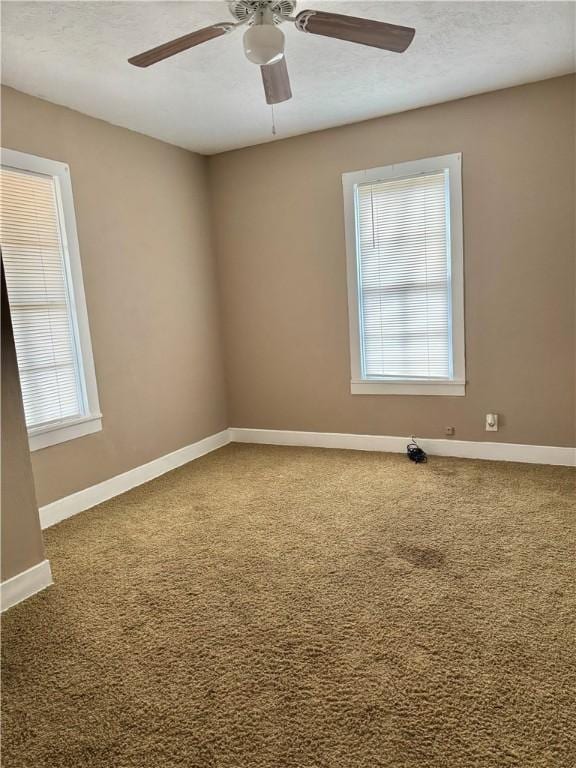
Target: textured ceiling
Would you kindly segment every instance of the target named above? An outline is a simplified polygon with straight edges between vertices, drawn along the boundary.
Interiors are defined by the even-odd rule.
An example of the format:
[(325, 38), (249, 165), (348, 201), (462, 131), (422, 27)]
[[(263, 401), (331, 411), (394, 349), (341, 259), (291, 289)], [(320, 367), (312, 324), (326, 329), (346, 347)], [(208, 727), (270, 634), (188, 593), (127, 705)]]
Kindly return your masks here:
[[(225, 2), (3, 2), (2, 7), (2, 82), (22, 91), (205, 154), (271, 140), (271, 112), (264, 99), (259, 69), (244, 58), (239, 30), (147, 69), (136, 69), (125, 62), (129, 56), (200, 27), (230, 18)], [(571, 72), (575, 69), (575, 3), (569, 2), (333, 2), (299, 2), (299, 9), (313, 7), (414, 26), (418, 32), (410, 49), (401, 55), (298, 32), (291, 24), (283, 24), (294, 99), (275, 108), (278, 138), (356, 121)]]

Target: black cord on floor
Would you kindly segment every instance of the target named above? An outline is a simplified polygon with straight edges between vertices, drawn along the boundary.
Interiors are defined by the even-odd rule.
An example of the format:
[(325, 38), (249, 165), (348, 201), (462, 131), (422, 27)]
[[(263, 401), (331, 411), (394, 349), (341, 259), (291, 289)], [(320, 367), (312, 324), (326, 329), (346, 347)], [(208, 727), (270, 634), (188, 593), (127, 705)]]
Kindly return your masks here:
[(414, 436), (412, 436), (411, 441), (407, 446), (407, 455), (409, 459), (416, 463), (427, 463), (427, 455), (422, 448), (419, 447), (416, 442)]

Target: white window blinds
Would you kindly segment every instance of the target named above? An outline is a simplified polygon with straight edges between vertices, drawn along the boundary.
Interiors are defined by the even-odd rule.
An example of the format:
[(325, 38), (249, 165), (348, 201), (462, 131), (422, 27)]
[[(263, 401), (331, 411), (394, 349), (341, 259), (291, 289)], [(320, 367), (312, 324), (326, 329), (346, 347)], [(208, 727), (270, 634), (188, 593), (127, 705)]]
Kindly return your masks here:
[(61, 219), (57, 183), (54, 177), (5, 168), (0, 170), (0, 240), (8, 290), (27, 426), (31, 428), (67, 421), (84, 415), (83, 376), (76, 341), (72, 301), (65, 250), (65, 235)]
[(356, 190), (356, 221), (358, 292), (362, 377), (366, 379), (448, 379), (452, 376), (450, 282), (449, 179), (446, 170), (383, 181), (358, 184)]

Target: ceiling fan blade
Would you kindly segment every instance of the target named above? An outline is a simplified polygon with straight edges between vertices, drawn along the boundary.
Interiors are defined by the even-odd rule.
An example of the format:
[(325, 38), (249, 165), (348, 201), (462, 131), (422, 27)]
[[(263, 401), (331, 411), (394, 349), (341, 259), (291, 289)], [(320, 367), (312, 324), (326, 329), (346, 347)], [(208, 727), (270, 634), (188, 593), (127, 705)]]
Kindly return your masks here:
[(415, 29), (373, 20), (326, 12), (309, 10), (305, 10), (298, 14), (295, 21), (296, 26), (300, 31), (339, 39), (396, 52), (404, 52), (410, 44), (415, 34)]
[(220, 24), (216, 24), (196, 31), (173, 40), (130, 58), (128, 62), (139, 67), (146, 67), (200, 44), (216, 38), (225, 34), (235, 27), (234, 23), (224, 23)]
[(262, 77), (267, 104), (277, 104), (288, 100), (292, 98), (292, 94), (288, 72), (285, 57), (282, 57), (277, 63), (261, 66)]

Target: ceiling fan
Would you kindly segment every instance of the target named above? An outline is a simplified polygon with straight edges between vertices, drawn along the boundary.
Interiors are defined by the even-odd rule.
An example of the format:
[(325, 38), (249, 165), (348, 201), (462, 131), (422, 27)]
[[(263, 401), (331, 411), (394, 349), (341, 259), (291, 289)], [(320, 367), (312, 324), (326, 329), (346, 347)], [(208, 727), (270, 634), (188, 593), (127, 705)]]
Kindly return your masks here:
[(277, 27), (284, 22), (293, 22), (299, 31), (338, 39), (400, 53), (405, 51), (414, 37), (415, 29), (373, 20), (327, 12), (311, 10), (304, 10), (294, 16), (296, 0), (230, 0), (227, 5), (235, 21), (217, 23), (165, 43), (128, 59), (129, 63), (139, 67), (147, 67), (198, 45), (226, 34), (243, 25), (248, 26), (243, 38), (245, 54), (250, 61), (260, 66), (267, 104), (276, 104), (290, 99), (292, 95), (284, 53), (284, 33)]

